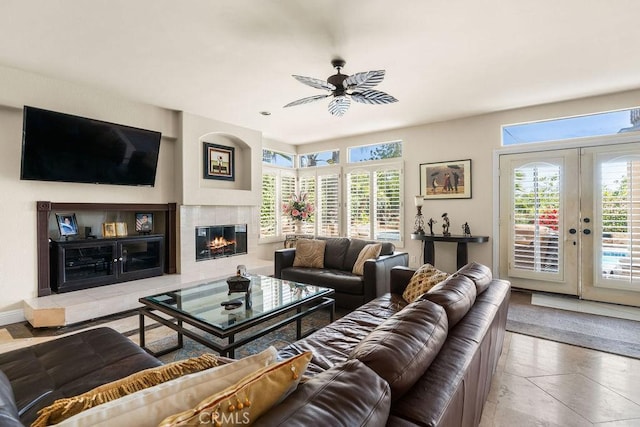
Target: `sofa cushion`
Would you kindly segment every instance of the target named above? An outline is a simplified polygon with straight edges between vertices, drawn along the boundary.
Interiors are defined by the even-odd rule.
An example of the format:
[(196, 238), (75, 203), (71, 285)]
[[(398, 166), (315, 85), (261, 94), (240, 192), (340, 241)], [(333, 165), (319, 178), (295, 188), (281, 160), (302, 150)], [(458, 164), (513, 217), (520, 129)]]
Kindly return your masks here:
[(413, 302), (378, 326), (364, 339), (358, 344), (350, 356), (363, 362), (389, 383), (391, 389), (392, 401), (396, 401), (423, 375), (437, 355), (447, 337), (448, 327), (447, 315), (442, 307), (427, 300)]
[[(309, 351), (284, 361), (270, 365), (245, 377), (235, 384), (218, 393), (213, 394), (191, 409), (166, 418), (158, 425), (162, 427), (185, 425), (198, 425), (202, 422), (221, 421), (233, 425), (251, 424), (272, 407), (279, 403), (295, 390), (312, 356)], [(229, 414), (236, 423), (229, 422)]]
[(429, 300), (443, 307), (447, 313), (449, 328), (453, 328), (466, 314), (470, 310), (474, 303), (476, 298), (476, 287), (472, 280), (465, 276), (454, 274), (454, 275), (430, 289), (427, 293), (423, 294), (420, 298), (422, 300)]
[(366, 244), (361, 251), (356, 261), (352, 270), (352, 273), (358, 275), (364, 275), (364, 264), (366, 260), (371, 259), (376, 259), (379, 257), (382, 245), (381, 243)]
[(329, 269), (336, 269), (341, 270), (344, 265), (344, 259), (349, 247), (350, 240), (347, 238), (319, 238), (320, 240), (324, 240), (326, 243), (324, 259), (324, 266)]
[(131, 394), (87, 410), (68, 419), (59, 424), (60, 427), (76, 427), (89, 426), (96, 427), (156, 425), (167, 417), (192, 408), (208, 396), (235, 384), (243, 378), (277, 361), (277, 354), (274, 347), (270, 347), (261, 352), (230, 363), (223, 364), (213, 368), (180, 377), (163, 383)]
[(457, 273), (458, 274), (465, 276), (472, 280), (475, 284), (477, 293), (478, 295), (485, 291), (488, 287), (492, 280), (492, 273), (489, 267), (483, 265), (476, 262), (470, 262), (458, 270)]
[(36, 427), (59, 423), (62, 421), (90, 408), (115, 400), (127, 395), (188, 374), (205, 370), (218, 365), (218, 358), (212, 354), (206, 353), (200, 356), (178, 361), (158, 367), (140, 371), (123, 378), (100, 386), (80, 395), (56, 400), (55, 402), (39, 411), (39, 416), (31, 425)]
[(0, 426), (7, 427), (24, 427), (20, 420), (15, 402), (13, 393), (10, 382), (4, 373), (0, 370)]
[(289, 397), (257, 420), (254, 426), (292, 426), (297, 427), (320, 426), (342, 426), (355, 427), (362, 426), (373, 427), (386, 425), (391, 403), (389, 385), (369, 368), (358, 360), (348, 360), (314, 377), (298, 387)]
[(357, 295), (362, 295), (364, 292), (364, 281), (363, 276), (354, 275), (350, 272), (340, 270), (318, 269), (313, 269), (298, 267), (291, 267), (282, 271), (282, 279), (295, 281), (312, 285), (333, 288), (336, 292)]
[[(360, 253), (365, 245), (378, 242), (372, 241), (367, 241), (355, 238), (350, 240), (349, 248), (345, 256), (343, 268), (341, 269), (351, 272), (356, 261)], [(393, 254), (395, 250), (395, 246), (389, 242), (383, 242), (381, 249), (380, 256)]]
[(296, 243), (296, 247), (295, 256), (293, 264), (294, 267), (323, 268), (324, 266), (324, 258), (326, 242), (327, 241), (311, 239), (299, 239)]
[(426, 263), (415, 271), (404, 291), (402, 295), (405, 300), (410, 303), (418, 299), (423, 294), (442, 281), (449, 277), (448, 273), (439, 270), (430, 264)]

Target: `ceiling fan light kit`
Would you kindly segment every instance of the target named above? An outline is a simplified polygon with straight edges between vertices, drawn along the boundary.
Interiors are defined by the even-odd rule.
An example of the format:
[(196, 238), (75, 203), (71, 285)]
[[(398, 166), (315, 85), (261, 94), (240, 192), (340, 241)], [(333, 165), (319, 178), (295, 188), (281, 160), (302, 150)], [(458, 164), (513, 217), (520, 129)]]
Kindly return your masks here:
[(338, 72), (331, 76), (325, 81), (319, 79), (297, 75), (293, 75), (294, 78), (302, 83), (314, 88), (328, 91), (329, 93), (320, 95), (316, 95), (300, 99), (292, 102), (284, 106), (284, 108), (299, 105), (305, 104), (330, 97), (333, 97), (329, 104), (328, 109), (331, 114), (339, 117), (343, 116), (349, 107), (352, 99), (357, 102), (368, 104), (390, 104), (398, 101), (396, 98), (384, 92), (370, 89), (383, 81), (385, 74), (385, 70), (379, 70), (357, 73), (350, 76), (340, 73), (346, 62), (341, 59), (335, 59), (331, 61), (333, 66)]

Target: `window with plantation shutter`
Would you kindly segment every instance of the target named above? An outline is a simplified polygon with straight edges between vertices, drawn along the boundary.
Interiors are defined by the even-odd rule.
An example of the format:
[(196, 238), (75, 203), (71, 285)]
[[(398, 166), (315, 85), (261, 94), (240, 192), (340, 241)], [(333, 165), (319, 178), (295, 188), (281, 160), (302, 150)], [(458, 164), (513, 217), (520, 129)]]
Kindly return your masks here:
[[(316, 207), (316, 181), (314, 176), (302, 176), (299, 180), (299, 193), (303, 193), (306, 194), (307, 201), (312, 204), (312, 206)], [(302, 233), (308, 235), (315, 235), (316, 214), (315, 213), (306, 220), (302, 222)]]
[[(280, 189), (280, 193), (282, 197), (279, 207), (282, 207), (282, 204), (286, 202), (291, 200), (292, 196), (296, 193), (296, 181), (295, 176), (291, 175), (282, 175), (281, 178)], [(280, 208), (279, 213), (281, 220), (281, 234), (293, 234), (295, 230), (295, 224), (293, 220), (290, 216), (284, 214)]]
[(377, 240), (400, 241), (402, 234), (402, 167), (400, 163), (380, 164), (354, 168), (347, 172), (346, 176), (347, 218), (347, 233), (349, 237)]
[(400, 189), (400, 171), (397, 169), (384, 170), (376, 171), (374, 177), (374, 188), (375, 192), (374, 215), (375, 219), (374, 224), (374, 240), (387, 240), (396, 241), (400, 240), (400, 214), (401, 210)]
[(559, 227), (561, 223), (560, 172), (560, 166), (552, 164), (539, 162), (526, 164), (514, 169), (513, 192), (513, 213), (512, 230), (513, 236), (512, 261), (510, 265), (511, 274), (518, 270), (523, 271), (555, 273), (559, 273), (558, 240)]
[(278, 203), (277, 202), (277, 193), (276, 189), (277, 177), (274, 173), (265, 173), (262, 177), (262, 203), (260, 211), (260, 238), (277, 236), (277, 228), (276, 215)]
[(353, 238), (369, 238), (371, 234), (371, 184), (370, 173), (366, 171), (355, 171), (347, 174), (347, 236)]
[(318, 191), (316, 207), (317, 234), (320, 236), (331, 237), (336, 237), (340, 235), (340, 228), (339, 224), (340, 212), (340, 199), (339, 173), (322, 175), (317, 177), (318, 185)]

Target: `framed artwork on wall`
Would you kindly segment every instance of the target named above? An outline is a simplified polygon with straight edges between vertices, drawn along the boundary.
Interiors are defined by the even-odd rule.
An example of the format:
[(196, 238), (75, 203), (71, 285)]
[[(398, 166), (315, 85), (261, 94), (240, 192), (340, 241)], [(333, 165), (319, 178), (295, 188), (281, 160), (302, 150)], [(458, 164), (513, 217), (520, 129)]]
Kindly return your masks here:
[(203, 148), (203, 178), (206, 179), (224, 180), (235, 181), (234, 148), (216, 144), (205, 142)]
[(78, 227), (76, 218), (75, 213), (61, 213), (63, 214), (56, 213), (56, 220), (59, 230), (61, 237), (69, 236), (78, 234)]
[(430, 199), (464, 199), (471, 198), (471, 159), (442, 162), (428, 163), (420, 164), (420, 191), (425, 200)]

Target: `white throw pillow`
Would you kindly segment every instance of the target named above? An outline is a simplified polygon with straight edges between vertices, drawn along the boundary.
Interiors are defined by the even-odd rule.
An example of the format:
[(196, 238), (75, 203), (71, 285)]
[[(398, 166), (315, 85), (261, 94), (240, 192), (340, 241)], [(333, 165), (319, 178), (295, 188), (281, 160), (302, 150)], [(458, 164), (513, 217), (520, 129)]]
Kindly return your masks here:
[(364, 263), (369, 259), (377, 259), (381, 253), (382, 243), (366, 244), (360, 252), (352, 270), (352, 273), (358, 275), (364, 275)]
[(223, 390), (250, 374), (276, 362), (277, 358), (277, 351), (273, 346), (255, 355), (252, 355), (234, 362), (178, 378), (128, 395), (84, 411), (56, 425), (59, 426), (95, 427), (100, 426), (108, 427), (116, 425), (131, 427), (157, 425), (168, 416), (191, 408), (210, 395)]

